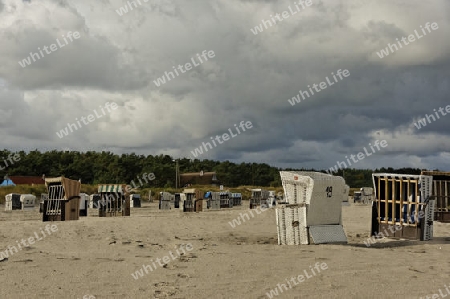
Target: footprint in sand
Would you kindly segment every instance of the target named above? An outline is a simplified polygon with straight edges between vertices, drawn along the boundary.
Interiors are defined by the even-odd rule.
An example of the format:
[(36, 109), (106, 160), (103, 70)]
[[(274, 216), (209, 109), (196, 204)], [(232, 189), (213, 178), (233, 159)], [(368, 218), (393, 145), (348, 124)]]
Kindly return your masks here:
[(173, 283), (165, 282), (160, 282), (152, 284), (155, 286), (153, 287), (161, 287), (173, 285)]

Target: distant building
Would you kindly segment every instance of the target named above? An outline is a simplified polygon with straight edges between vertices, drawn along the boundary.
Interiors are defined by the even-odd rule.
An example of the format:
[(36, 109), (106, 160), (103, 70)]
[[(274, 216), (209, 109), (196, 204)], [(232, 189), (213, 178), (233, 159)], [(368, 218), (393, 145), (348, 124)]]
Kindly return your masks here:
[(43, 177), (41, 176), (9, 176), (9, 180), (13, 182), (16, 185), (44, 185), (45, 183), (45, 181)]
[(220, 185), (220, 181), (217, 179), (216, 172), (206, 172), (200, 171), (202, 172), (180, 174), (180, 185), (182, 186), (193, 185), (207, 185), (216, 186)]

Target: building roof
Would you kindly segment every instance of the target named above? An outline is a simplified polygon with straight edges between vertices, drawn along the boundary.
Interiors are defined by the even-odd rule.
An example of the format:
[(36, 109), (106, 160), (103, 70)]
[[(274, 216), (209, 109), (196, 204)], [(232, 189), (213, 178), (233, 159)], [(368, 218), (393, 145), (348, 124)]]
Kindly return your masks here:
[(45, 180), (40, 176), (9, 176), (9, 178), (14, 184), (19, 185), (24, 185), (41, 184), (45, 184)]
[(15, 184), (9, 179), (5, 180), (0, 184), (1, 187), (6, 186), (15, 186)]
[(190, 173), (185, 173), (179, 175), (181, 176), (204, 176), (211, 177), (216, 175), (216, 172), (194, 172)]
[(217, 179), (216, 172), (198, 172), (194, 173), (186, 173), (180, 174), (180, 182), (181, 186), (188, 184), (206, 185), (213, 184), (219, 184), (219, 180)]

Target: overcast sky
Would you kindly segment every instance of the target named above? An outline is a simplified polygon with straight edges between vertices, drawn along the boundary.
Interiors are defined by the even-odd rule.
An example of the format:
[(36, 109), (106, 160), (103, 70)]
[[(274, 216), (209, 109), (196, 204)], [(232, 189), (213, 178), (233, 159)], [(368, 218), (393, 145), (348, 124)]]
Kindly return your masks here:
[[(359, 0), (312, 0), (312, 5), (297, 11), (293, 1), (214, 0), (210, 1), (141, 0), (133, 10), (119, 15), (118, 10), (128, 2), (121, 0), (28, 0), (0, 0), (0, 147), (15, 150), (108, 150), (116, 153), (167, 154), (176, 157), (194, 158), (191, 152), (212, 136), (221, 135), (242, 121), (251, 121), (254, 127), (197, 157), (238, 162), (264, 162), (274, 166), (323, 169), (331, 167), (351, 154), (355, 155), (376, 140), (387, 140), (388, 146), (352, 165), (357, 168), (410, 167), (450, 170), (450, 116), (442, 116), (418, 130), (413, 123), (436, 109), (449, 105), (450, 51), (450, 1), (386, 0), (379, 1)], [(324, 81), (339, 69), (347, 69), (350, 75), (293, 106), (287, 101), (309, 86)], [(191, 62), (192, 57), (199, 65), (158, 87), (153, 81), (178, 65)], [(415, 31), (422, 37), (381, 59), (376, 53)], [(100, 116), (61, 139), (55, 134), (77, 120), (92, 114), (95, 109)], [(250, 31), (264, 20), (287, 10), (289, 17), (255, 35)], [(42, 49), (58, 42), (64, 45), (24, 67), (17, 63)], [(200, 63), (195, 54), (214, 50), (214, 57)], [(439, 28), (424, 35), (421, 28), (428, 22), (437, 24)], [(119, 108), (100, 115), (107, 102), (115, 102)], [(68, 32), (79, 32), (79, 39), (63, 41)], [(288, 6), (297, 13), (291, 15)]]

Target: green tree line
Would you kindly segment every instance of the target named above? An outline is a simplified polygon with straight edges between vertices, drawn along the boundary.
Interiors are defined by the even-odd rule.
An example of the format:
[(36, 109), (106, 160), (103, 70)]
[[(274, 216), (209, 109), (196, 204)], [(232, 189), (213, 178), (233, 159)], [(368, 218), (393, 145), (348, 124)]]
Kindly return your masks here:
[[(0, 151), (0, 174), (2, 179), (6, 174), (10, 176), (41, 176), (52, 177), (63, 176), (76, 180), (81, 179), (83, 184), (120, 183), (128, 184), (144, 173), (154, 173), (156, 179), (141, 187), (175, 187), (175, 165), (174, 158), (168, 155), (136, 155), (135, 153), (118, 155), (110, 152), (51, 151), (41, 152), (37, 150), (26, 152), (22, 151), (14, 152), (6, 150)], [(227, 161), (219, 161), (182, 158), (178, 160), (180, 173), (207, 171), (215, 171), (220, 182), (227, 187), (234, 187), (250, 185), (254, 186), (281, 187), (280, 170), (326, 171), (310, 169), (283, 169), (271, 166), (265, 163), (234, 163)], [(411, 174), (420, 174), (420, 168), (404, 168), (400, 169), (386, 168), (374, 169), (350, 169), (340, 170), (333, 175), (343, 176), (350, 187), (355, 188), (367, 186), (372, 186), (372, 172), (381, 172)], [(17, 162), (10, 158), (17, 153), (21, 158)]]

